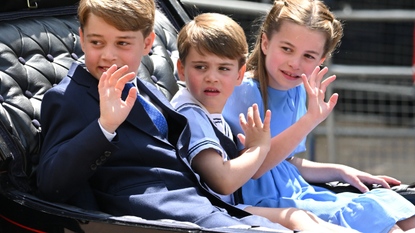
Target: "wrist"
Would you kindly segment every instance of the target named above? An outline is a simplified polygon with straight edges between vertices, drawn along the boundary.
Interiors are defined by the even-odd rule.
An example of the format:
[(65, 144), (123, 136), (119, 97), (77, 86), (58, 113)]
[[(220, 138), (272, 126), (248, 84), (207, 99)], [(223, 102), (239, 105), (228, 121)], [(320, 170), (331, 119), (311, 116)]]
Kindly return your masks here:
[(311, 112), (308, 112), (300, 118), (299, 121), (303, 121), (305, 126), (306, 124), (309, 128), (310, 126), (310, 131), (316, 127), (317, 125), (321, 123), (321, 120), (315, 117)]
[(346, 181), (345, 176), (346, 178), (346, 171), (347, 167), (345, 165), (337, 164), (332, 164), (330, 165), (334, 171), (335, 176), (336, 180), (344, 182)]
[(270, 145), (270, 143), (266, 144), (259, 146), (259, 150), (261, 155), (263, 156), (261, 157), (265, 157), (269, 152), (271, 148)]
[(100, 117), (98, 120), (98, 121), (102, 129), (106, 131), (106, 132), (110, 134), (114, 134), (116, 129), (119, 127), (110, 126), (112, 125), (106, 123), (104, 119), (103, 121)]
[(264, 145), (256, 145), (258, 146), (253, 146), (245, 148), (245, 152), (243, 153), (253, 153), (257, 154), (258, 157), (264, 157), (268, 154), (270, 150), (270, 146)]

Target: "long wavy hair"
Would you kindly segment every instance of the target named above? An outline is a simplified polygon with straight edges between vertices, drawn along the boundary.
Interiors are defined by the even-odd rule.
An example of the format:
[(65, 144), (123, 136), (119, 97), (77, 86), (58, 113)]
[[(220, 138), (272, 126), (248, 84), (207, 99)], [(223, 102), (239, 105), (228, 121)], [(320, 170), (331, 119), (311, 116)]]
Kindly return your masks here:
[(274, 3), (272, 8), (265, 17), (257, 37), (255, 45), (247, 62), (247, 70), (252, 72), (251, 78), (259, 79), (260, 88), (264, 106), (264, 111), (266, 111), (268, 104), (267, 98), (268, 76), (265, 64), (265, 56), (261, 48), (262, 38), (264, 32), (270, 41), (274, 32), (279, 32), (283, 21), (289, 21), (312, 30), (324, 33), (326, 40), (324, 48), (323, 57), (329, 58), (333, 51), (339, 46), (341, 37), (343, 36), (343, 27), (341, 22), (334, 17), (334, 16), (323, 2), (318, 0), (276, 0)]

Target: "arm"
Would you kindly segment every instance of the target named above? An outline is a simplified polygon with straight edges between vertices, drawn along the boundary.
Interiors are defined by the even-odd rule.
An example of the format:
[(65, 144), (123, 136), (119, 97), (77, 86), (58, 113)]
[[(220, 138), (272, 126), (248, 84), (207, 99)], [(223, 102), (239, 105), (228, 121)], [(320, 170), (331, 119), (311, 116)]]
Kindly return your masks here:
[[(79, 88), (85, 88), (78, 86), (74, 88), (71, 87), (64, 90), (53, 90), (45, 94), (42, 104), (42, 122), (43, 132), (45, 137), (40, 158), (38, 169), (38, 183), (39, 189), (46, 199), (53, 201), (64, 202), (77, 192), (81, 186), (87, 182), (90, 177), (94, 174), (97, 168), (97, 161), (103, 156), (107, 157), (119, 149), (113, 143), (109, 142), (103, 133), (98, 123), (98, 115), (106, 113), (98, 109), (98, 104), (91, 106), (82, 103), (90, 103), (91, 99), (87, 91)], [(100, 83), (108, 82), (109, 79), (103, 78)], [(116, 74), (112, 79), (119, 79)]]
[[(96, 171), (92, 166), (96, 166), (96, 161), (109, 152), (113, 154), (119, 149), (107, 140), (99, 127), (97, 119), (85, 125), (85, 121), (78, 118), (77, 121), (82, 120), (82, 125), (74, 120), (63, 124), (62, 128), (55, 127), (51, 127), (52, 130), (47, 132), (44, 144), (42, 146), (42, 151), (40, 161), (37, 169), (39, 190), (47, 200), (59, 202), (65, 202), (81, 188)], [(76, 110), (70, 113), (71, 116), (79, 116)], [(60, 129), (66, 133), (64, 134), (53, 131), (60, 131)]]
[(316, 67), (309, 79), (303, 74), (302, 77), (305, 88), (309, 98), (308, 109), (307, 113), (291, 126), (271, 139), (271, 149), (263, 163), (253, 178), (258, 178), (271, 169), (276, 166), (289, 156), (306, 136), (321, 122), (325, 119), (333, 109), (337, 102), (338, 96), (337, 94), (333, 94), (328, 102), (324, 102), (326, 87), (335, 80), (335, 76), (332, 76), (321, 82), (323, 77), (329, 69), (325, 68), (320, 71), (319, 67)]
[[(302, 75), (304, 85), (309, 97), (308, 112), (290, 127), (276, 136), (272, 138), (270, 151), (263, 164), (254, 177), (258, 177), (275, 166), (293, 152), (298, 145), (319, 123), (325, 119), (332, 110), (337, 102), (337, 94), (332, 95), (328, 103), (324, 102), (325, 90), (330, 83), (335, 80), (335, 76), (329, 77), (320, 84), (322, 77), (327, 71), (327, 67), (320, 71), (317, 66), (307, 82), (306, 75)], [(344, 165), (312, 162), (304, 159), (297, 158), (293, 158), (290, 162), (295, 165), (305, 179), (309, 182), (320, 182), (341, 181), (349, 183), (363, 192), (369, 191), (365, 184), (379, 184), (386, 188), (390, 188), (388, 184), (399, 185), (400, 181), (390, 177), (384, 176), (373, 176), (367, 173)]]
[(212, 190), (218, 193), (225, 195), (233, 193), (250, 179), (262, 163), (269, 150), (270, 142), (270, 131), (269, 127), (271, 114), (268, 110), (263, 125), (261, 121), (257, 105), (255, 105), (251, 108), (249, 108), (247, 117), (248, 121), (247, 123), (241, 113), (240, 120), (241, 126), (247, 136), (238, 135), (239, 139), (244, 143), (247, 150), (237, 158), (230, 160), (224, 162), (222, 157), (213, 149), (207, 149), (200, 152), (195, 156), (192, 162), (192, 166), (195, 170)]
[(289, 162), (296, 166), (299, 171), (306, 181), (313, 183), (322, 183), (334, 181), (339, 181), (346, 182), (354, 186), (364, 193), (370, 191), (365, 184), (377, 184), (381, 185), (385, 188), (390, 188), (389, 183), (394, 185), (398, 185), (401, 183), (399, 181), (393, 178), (385, 176), (374, 176), (369, 174), (345, 165), (326, 163), (322, 163), (314, 162), (299, 158), (293, 157)]

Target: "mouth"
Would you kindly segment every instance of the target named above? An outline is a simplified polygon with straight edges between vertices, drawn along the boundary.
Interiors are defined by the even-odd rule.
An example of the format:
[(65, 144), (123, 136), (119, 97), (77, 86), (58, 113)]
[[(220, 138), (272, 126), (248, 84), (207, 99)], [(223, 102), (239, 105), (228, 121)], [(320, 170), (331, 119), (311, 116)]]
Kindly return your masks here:
[[(98, 68), (103, 72), (105, 72), (112, 67), (110, 66), (99, 66)], [(117, 70), (121, 68), (123, 66), (117, 66)]]
[(218, 93), (220, 92), (216, 89), (207, 89), (203, 91), (206, 93)]
[(100, 66), (98, 67), (102, 72), (106, 72), (110, 67), (106, 67)]
[(300, 76), (295, 74), (292, 74), (292, 73), (281, 70), (282, 73), (292, 78), (300, 78)]

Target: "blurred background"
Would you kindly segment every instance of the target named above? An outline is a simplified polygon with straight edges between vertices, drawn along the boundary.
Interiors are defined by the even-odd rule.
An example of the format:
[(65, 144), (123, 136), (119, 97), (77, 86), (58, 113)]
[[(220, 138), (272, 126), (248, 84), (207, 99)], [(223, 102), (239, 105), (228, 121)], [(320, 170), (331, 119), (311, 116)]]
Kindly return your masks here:
[[(331, 162), (345, 164), (376, 175), (388, 175), (394, 177), (407, 184), (415, 182), (415, 93), (414, 84), (415, 59), (414, 44), (415, 0), (323, 0), (344, 24), (344, 35), (341, 45), (330, 60), (325, 62), (329, 69), (329, 73), (336, 74), (337, 79), (331, 86), (327, 94), (339, 93), (339, 100), (334, 110), (327, 119), (314, 130), (307, 138), (307, 151), (299, 156), (312, 160), (322, 162)], [(217, 12), (229, 15), (239, 23), (244, 28), (250, 47), (254, 43), (259, 24), (258, 20), (270, 9), (273, 1), (269, 0), (246, 1), (228, 0), (181, 0), (188, 12), (194, 15), (204, 12)]]

